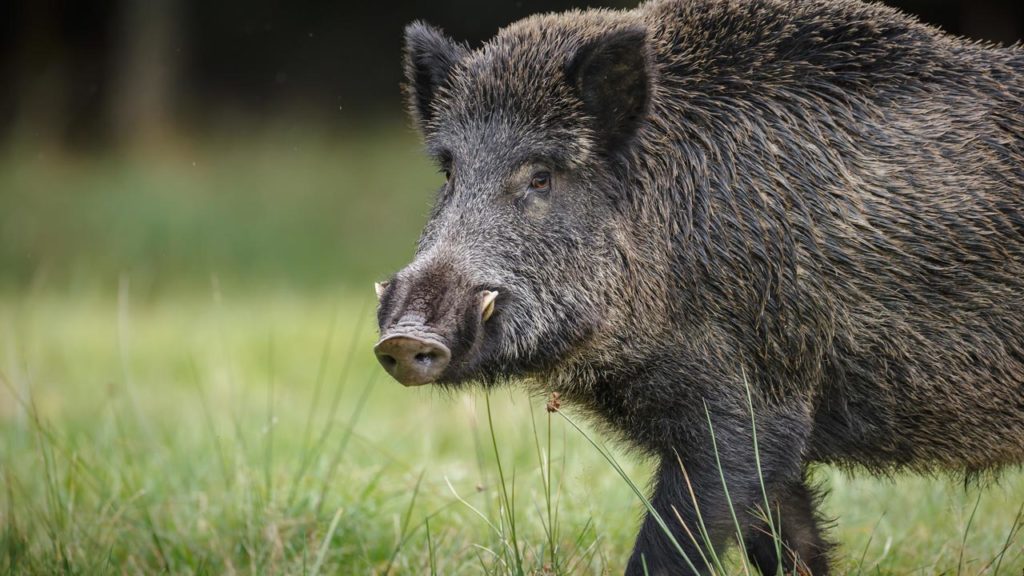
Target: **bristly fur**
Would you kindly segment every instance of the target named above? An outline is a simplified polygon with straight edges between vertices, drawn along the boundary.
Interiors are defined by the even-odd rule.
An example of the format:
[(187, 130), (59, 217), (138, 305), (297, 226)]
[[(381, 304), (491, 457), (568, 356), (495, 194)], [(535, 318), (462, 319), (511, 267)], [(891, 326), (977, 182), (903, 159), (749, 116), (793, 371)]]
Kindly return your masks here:
[[(708, 424), (711, 420), (729, 493), (748, 530), (757, 523), (750, 511), (762, 501), (745, 390), (752, 390), (763, 476), (774, 504), (797, 512), (783, 517), (783, 543), (817, 574), (828, 572), (828, 546), (803, 472), (809, 462), (824, 462), (886, 474), (899, 470), (981, 475), (1024, 460), (1024, 49), (976, 43), (952, 37), (888, 7), (851, 0), (659, 0), (629, 11), (592, 10), (534, 16), (509, 26), (472, 52), (422, 24), (409, 31), (406, 65), (410, 110), (431, 152), (452, 176), (440, 191), (413, 263), (390, 282), (378, 312), (382, 332), (405, 317), (419, 318), (452, 346), (452, 362), (442, 384), (524, 377), (557, 390), (637, 448), (662, 459), (651, 501), (664, 517), (694, 522), (695, 512), (674, 454), (682, 456), (714, 546), (724, 546), (735, 533), (723, 494)], [(687, 567), (652, 518), (646, 519), (627, 572), (642, 574), (641, 555), (653, 574), (677, 574)], [(472, 298), (481, 288), (500, 292), (492, 319), (481, 322)], [(537, 170), (553, 174), (550, 194), (529, 194), (524, 185)], [(751, 535), (745, 543), (758, 563), (774, 567), (763, 543)], [(691, 559), (699, 556), (679, 526), (674, 526)]]

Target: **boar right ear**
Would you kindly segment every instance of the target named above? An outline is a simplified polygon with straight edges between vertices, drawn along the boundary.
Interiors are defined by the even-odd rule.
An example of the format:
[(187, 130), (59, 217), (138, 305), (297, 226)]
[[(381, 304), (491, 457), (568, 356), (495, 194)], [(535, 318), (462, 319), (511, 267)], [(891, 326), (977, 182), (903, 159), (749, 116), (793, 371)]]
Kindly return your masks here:
[(586, 112), (593, 120), (605, 152), (610, 155), (618, 153), (633, 137), (647, 113), (650, 96), (650, 77), (648, 49), (645, 30), (638, 27), (613, 31), (600, 36), (581, 47), (567, 65), (566, 74), (568, 81), (582, 101)]
[(433, 106), (438, 90), (449, 81), (452, 70), (457, 63), (469, 53), (466, 47), (453, 41), (436, 28), (422, 22), (415, 22), (405, 27), (405, 54), (404, 63), (406, 83), (404, 87), (410, 112), (419, 128), (425, 132), (434, 112)]

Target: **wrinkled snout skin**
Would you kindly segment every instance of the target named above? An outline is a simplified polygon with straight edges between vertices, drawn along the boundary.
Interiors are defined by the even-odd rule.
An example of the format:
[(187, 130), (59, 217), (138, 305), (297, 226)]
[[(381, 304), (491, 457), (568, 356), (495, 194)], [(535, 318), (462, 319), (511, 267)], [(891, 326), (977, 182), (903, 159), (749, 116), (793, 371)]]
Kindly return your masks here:
[(378, 321), (381, 336), (373, 351), (386, 371), (403, 385), (414, 386), (435, 383), (451, 383), (460, 381), (473, 371), (488, 351), (485, 345), (490, 320), (490, 339), (492, 343), (497, 336), (495, 308), (499, 293), (489, 285), (470, 281), (449, 263), (417, 261), (379, 289)]

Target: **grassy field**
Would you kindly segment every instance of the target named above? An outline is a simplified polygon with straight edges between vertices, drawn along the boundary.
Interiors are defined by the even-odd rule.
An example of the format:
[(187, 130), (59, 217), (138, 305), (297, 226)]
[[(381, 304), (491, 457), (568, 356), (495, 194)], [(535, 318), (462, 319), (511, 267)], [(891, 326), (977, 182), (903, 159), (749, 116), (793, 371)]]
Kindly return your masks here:
[[(149, 159), (7, 160), (0, 176), (0, 369), (0, 574), (42, 573), (535, 574), (620, 573), (643, 509), (640, 500), (588, 437), (602, 443), (578, 412), (548, 415), (544, 399), (509, 390), (448, 395), (429, 389), (405, 389), (381, 373), (370, 350), (375, 337), (369, 281), (394, 269), (408, 257), (435, 178), (406, 133), (336, 142), (266, 139), (230, 147), (210, 143)], [(816, 474), (832, 492), (826, 507), (835, 522), (840, 574), (1021, 574), (1024, 569), (1024, 534), (1021, 530), (1024, 475), (1014, 470), (983, 489), (940, 478), (869, 479), (822, 467)], [(609, 450), (630, 478), (642, 486), (650, 468), (619, 445)], [(735, 553), (726, 562), (733, 574), (746, 573)]]

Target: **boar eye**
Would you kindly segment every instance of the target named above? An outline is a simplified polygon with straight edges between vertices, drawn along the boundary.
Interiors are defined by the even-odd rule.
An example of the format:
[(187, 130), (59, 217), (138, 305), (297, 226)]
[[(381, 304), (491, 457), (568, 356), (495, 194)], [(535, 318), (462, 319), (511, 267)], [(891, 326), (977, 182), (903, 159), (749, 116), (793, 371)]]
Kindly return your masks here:
[(437, 157), (437, 166), (444, 177), (446, 182), (450, 182), (454, 166), (454, 160), (452, 154), (447, 151), (442, 151)]
[(551, 176), (549, 172), (538, 172), (532, 175), (529, 185), (530, 192), (542, 193), (546, 193), (550, 191), (551, 181)]

